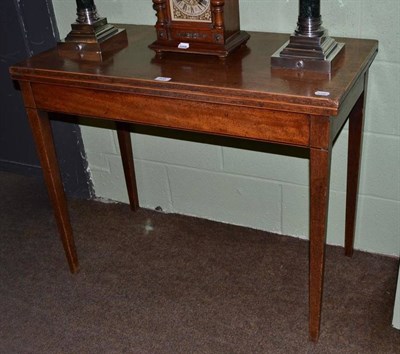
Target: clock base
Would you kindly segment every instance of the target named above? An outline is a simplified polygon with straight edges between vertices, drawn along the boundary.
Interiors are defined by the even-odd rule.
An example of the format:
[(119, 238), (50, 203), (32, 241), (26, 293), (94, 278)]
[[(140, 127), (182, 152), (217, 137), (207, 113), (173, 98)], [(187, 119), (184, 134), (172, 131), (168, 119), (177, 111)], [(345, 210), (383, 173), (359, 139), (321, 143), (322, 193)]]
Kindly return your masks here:
[(212, 55), (217, 56), (221, 58), (225, 58), (237, 48), (240, 46), (245, 45), (248, 40), (249, 40), (250, 36), (247, 32), (243, 31), (239, 31), (237, 34), (233, 35), (227, 39), (225, 44), (219, 44), (207, 43), (195, 42), (190, 43), (173, 41), (162, 41), (158, 40), (149, 45), (149, 48), (154, 50), (158, 57), (162, 57), (164, 52), (183, 53), (197, 54), (208, 55)]

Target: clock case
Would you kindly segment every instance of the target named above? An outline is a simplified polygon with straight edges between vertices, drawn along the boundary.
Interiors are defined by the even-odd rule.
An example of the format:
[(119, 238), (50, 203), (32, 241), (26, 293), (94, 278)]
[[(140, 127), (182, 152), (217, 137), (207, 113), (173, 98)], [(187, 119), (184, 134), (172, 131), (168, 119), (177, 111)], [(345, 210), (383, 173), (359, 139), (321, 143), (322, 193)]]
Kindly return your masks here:
[[(162, 56), (163, 52), (179, 52), (212, 55), (216, 55), (222, 58), (228, 56), (234, 49), (247, 42), (250, 37), (248, 33), (240, 30), (239, 5), (239, 0), (210, 0), (211, 14), (211, 22), (199, 22), (191, 19), (175, 21), (172, 20), (170, 0), (152, 0), (154, 10), (156, 11), (157, 21), (155, 26), (158, 39), (149, 46), (151, 49), (155, 50), (158, 56)], [(190, 46), (185, 49), (180, 47), (180, 43), (186, 43)]]

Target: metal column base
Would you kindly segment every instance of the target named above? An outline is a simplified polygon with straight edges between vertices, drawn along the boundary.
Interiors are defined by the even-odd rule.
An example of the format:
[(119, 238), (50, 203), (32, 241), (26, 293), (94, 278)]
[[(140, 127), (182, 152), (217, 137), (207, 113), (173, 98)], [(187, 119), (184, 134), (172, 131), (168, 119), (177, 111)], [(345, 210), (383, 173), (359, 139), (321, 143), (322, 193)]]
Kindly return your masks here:
[(303, 37), (305, 36), (292, 35), (289, 41), (287, 42), (271, 56), (271, 64), (272, 68), (278, 68), (293, 69), (326, 73), (331, 73), (333, 69), (335, 62), (340, 58), (340, 54), (344, 48), (344, 43), (338, 43), (332, 38), (327, 36), (317, 37)]

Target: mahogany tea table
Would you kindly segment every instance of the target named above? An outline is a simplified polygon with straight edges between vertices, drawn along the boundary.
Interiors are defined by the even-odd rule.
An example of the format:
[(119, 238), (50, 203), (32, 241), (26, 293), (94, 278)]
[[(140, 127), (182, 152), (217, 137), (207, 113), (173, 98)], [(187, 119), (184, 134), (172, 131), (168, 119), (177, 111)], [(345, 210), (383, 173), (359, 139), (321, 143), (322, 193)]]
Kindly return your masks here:
[(139, 207), (129, 126), (136, 124), (294, 146), (307, 149), (309, 153), (310, 214), (309, 267), (309, 331), (311, 340), (316, 341), (319, 336), (324, 268), (324, 252), (326, 238), (332, 144), (349, 118), (349, 133), (345, 240), (345, 254), (351, 256), (353, 247), (365, 101), (369, 68), (377, 53), (378, 43), (374, 40), (339, 38), (345, 45), (344, 53), (329, 76), (298, 71), (271, 70), (270, 57), (288, 39), (288, 35), (269, 33), (250, 33), (251, 37), (246, 46), (240, 47), (224, 60), (210, 56), (176, 53), (168, 53), (160, 59), (147, 46), (155, 40), (155, 29), (149, 26), (124, 25), (128, 34), (128, 46), (102, 61), (77, 61), (59, 56), (57, 49), (44, 52), (10, 68), (11, 77), (19, 83), (51, 200), (53, 205), (59, 231), (71, 272), (77, 272), (79, 265), (69, 215), (52, 136), (49, 113), (56, 112), (116, 122), (118, 136), (131, 208), (134, 210)]

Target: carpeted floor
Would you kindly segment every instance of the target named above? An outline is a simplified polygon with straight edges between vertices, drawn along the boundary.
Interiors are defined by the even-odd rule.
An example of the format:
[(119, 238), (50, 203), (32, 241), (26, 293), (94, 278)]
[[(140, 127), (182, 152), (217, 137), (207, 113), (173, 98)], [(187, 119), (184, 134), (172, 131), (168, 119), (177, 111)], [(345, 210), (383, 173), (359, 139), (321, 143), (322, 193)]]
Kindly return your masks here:
[(391, 327), (398, 259), (358, 252), (350, 259), (344, 256), (341, 248), (328, 246), (320, 341), (316, 344), (308, 342), (308, 247), (307, 242), (291, 238), (205, 220), (144, 210), (132, 213), (126, 205), (73, 200), (69, 203), (81, 269), (75, 276), (69, 272), (42, 180), (1, 172), (0, 180), (0, 353), (141, 353), (245, 353), (400, 353), (400, 332)]

